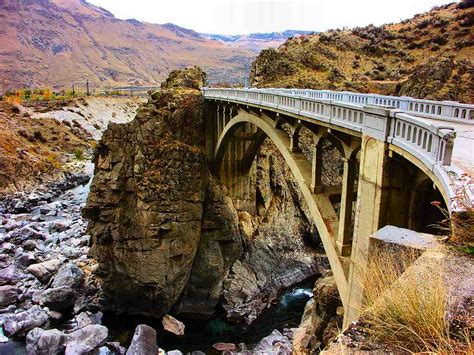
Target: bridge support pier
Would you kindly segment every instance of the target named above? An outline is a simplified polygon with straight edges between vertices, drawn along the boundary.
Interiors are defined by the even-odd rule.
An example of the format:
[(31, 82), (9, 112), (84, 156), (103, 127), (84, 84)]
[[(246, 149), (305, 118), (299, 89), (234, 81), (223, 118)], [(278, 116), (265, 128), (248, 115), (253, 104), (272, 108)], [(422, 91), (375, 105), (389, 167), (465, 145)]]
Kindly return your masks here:
[(353, 244), (352, 243), (351, 262), (349, 276), (349, 291), (344, 320), (345, 325), (358, 318), (363, 307), (364, 297), (363, 291), (367, 265), (368, 263), (370, 236), (379, 229), (382, 225), (384, 217), (384, 196), (387, 178), (388, 151), (386, 142), (364, 135), (362, 141), (360, 160), (358, 191), (358, 198), (356, 210), (356, 217)]

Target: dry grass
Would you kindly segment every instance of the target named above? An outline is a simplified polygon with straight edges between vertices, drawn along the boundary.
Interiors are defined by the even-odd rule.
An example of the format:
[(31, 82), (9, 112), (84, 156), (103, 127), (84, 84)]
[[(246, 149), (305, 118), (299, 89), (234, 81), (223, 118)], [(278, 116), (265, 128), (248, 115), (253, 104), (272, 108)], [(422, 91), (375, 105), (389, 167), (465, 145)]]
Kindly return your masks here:
[(468, 207), (465, 211), (458, 213), (454, 213), (451, 217), (451, 221), (452, 235), (450, 240), (453, 244), (462, 246), (467, 248), (471, 250), (471, 253), (474, 246), (474, 207)]
[(471, 345), (469, 331), (457, 335), (458, 340), (453, 340), (448, 320), (447, 299), (446, 287), (441, 273), (431, 275), (427, 278), (417, 279), (400, 277), (404, 271), (415, 261), (418, 256), (415, 252), (404, 251), (391, 254), (385, 251), (374, 252), (368, 266), (367, 277), (365, 285), (366, 301), (363, 321), (368, 332), (370, 340), (377, 343), (381, 342), (397, 349), (410, 352), (459, 353), (468, 353)]

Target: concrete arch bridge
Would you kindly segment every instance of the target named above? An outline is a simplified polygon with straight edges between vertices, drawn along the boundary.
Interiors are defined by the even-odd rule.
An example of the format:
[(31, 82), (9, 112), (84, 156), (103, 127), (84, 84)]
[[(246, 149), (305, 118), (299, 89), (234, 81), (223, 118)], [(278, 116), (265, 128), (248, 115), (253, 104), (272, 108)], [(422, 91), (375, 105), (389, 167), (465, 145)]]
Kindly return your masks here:
[[(474, 128), (474, 105), (365, 94), (325, 91), (282, 89), (221, 89), (205, 88), (203, 92), (206, 104), (207, 153), (215, 172), (228, 187), (238, 209), (256, 212), (256, 188), (255, 157), (266, 138), (270, 139), (279, 150), (294, 175), (318, 231), (333, 271), (345, 310), (345, 323), (358, 317), (363, 298), (360, 281), (363, 277), (363, 265), (367, 262), (370, 236), (383, 226), (390, 225), (424, 231), (436, 216), (429, 212), (430, 200), (442, 200), (450, 211), (457, 209), (455, 196), (458, 192), (461, 171), (452, 164), (455, 130), (447, 125), (445, 121)], [(321, 179), (323, 164), (322, 142), (330, 142), (339, 152), (343, 165), (342, 183), (336, 186), (323, 186)], [(301, 151), (299, 138), (303, 131), (312, 136), (311, 157)]]

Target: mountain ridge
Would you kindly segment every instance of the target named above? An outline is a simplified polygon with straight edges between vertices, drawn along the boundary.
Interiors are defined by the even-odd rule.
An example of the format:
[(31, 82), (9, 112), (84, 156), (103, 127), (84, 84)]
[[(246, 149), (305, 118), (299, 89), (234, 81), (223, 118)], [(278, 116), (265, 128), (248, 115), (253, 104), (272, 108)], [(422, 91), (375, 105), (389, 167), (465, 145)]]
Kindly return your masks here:
[(89, 3), (84, 0), (2, 0), (0, 7), (0, 92), (26, 87), (50, 87), (56, 90), (71, 88), (73, 84), (78, 88), (84, 88), (87, 80), (93, 90), (109, 87), (122, 86), (137, 82), (146, 86), (157, 86), (171, 70), (199, 64), (207, 73), (210, 83), (242, 84), (248, 75), (251, 63), (261, 48), (280, 45), (285, 39), (260, 40), (253, 46), (251, 40), (236, 46), (208, 38), (197, 32), (171, 23), (161, 24), (154, 24), (133, 19), (122, 20), (117, 18), (107, 10)]

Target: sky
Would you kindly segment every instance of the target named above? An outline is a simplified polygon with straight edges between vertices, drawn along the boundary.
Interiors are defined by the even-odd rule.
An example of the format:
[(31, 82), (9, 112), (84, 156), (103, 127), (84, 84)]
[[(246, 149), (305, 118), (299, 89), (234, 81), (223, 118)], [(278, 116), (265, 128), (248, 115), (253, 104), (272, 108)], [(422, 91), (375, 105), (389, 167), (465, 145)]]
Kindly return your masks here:
[(128, 19), (132, 18), (142, 21), (163, 24), (168, 22), (203, 33), (226, 34), (243, 34), (259, 32), (270, 32), (291, 29), (318, 31), (322, 31), (333, 28), (364, 26), (370, 24), (379, 25), (391, 22), (396, 22), (411, 17), (416, 14), (430, 10), (433, 6), (445, 4), (454, 1), (438, 0), (288, 0), (87, 0), (92, 4), (100, 6), (108, 10), (121, 19)]

